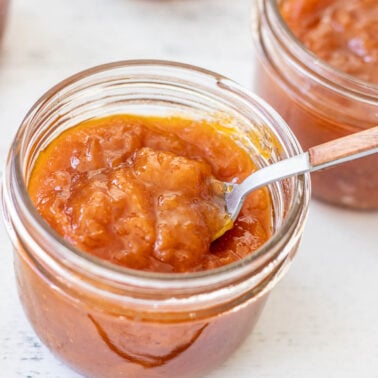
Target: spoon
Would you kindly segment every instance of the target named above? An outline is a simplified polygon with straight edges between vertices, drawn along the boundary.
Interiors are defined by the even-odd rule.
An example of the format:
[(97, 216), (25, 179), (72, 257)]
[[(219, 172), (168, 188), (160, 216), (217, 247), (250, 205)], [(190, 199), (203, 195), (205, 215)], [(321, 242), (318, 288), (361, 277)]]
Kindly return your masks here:
[(251, 192), (273, 182), (304, 173), (317, 171), (378, 152), (378, 126), (324, 143), (310, 148), (308, 151), (265, 167), (249, 175), (241, 184), (223, 183), (223, 193), (225, 197), (226, 211), (229, 217), (229, 219), (224, 226), (216, 235), (217, 238), (232, 227), (232, 223), (237, 217), (239, 213), (246, 196)]

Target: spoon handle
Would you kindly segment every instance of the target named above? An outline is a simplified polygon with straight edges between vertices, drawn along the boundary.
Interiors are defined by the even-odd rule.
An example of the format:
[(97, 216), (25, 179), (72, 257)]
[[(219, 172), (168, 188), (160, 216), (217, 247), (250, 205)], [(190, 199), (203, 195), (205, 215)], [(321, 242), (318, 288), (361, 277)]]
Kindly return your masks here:
[(227, 205), (227, 209), (232, 219), (236, 218), (246, 195), (252, 191), (271, 183), (280, 180), (299, 174), (316, 171), (371, 154), (378, 153), (378, 125), (365, 131), (360, 132), (319, 145), (312, 147), (308, 151), (287, 159), (285, 159), (256, 171), (248, 177), (240, 184), (229, 184), (228, 189), (225, 195)]
[(308, 150), (310, 163), (312, 167), (311, 171), (319, 170), (354, 159), (378, 152), (378, 126), (375, 127), (331, 141), (313, 147)]

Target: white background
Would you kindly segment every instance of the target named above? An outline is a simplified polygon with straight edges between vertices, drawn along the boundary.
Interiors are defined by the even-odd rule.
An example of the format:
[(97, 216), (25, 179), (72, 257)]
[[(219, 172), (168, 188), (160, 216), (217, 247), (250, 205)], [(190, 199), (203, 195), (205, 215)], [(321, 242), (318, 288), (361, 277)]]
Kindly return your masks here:
[[(115, 60), (143, 58), (158, 58), (176, 60), (199, 65), (230, 77), (247, 87), (251, 87), (254, 56), (250, 33), (250, 15), (254, 0), (13, 0), (7, 31), (0, 54), (0, 161), (2, 165), (13, 136), (27, 110), (44, 91), (67, 76), (94, 65)], [(258, 325), (242, 347), (228, 360), (208, 377), (213, 378), (246, 377), (306, 377), (378, 377), (378, 214), (353, 212), (335, 208), (313, 201), (302, 245), (293, 265), (287, 275), (273, 292)], [(28, 324), (18, 300), (13, 272), (11, 247), (1, 224), (0, 232), (0, 377), (29, 377), (75, 378), (79, 377), (54, 358), (40, 342)]]

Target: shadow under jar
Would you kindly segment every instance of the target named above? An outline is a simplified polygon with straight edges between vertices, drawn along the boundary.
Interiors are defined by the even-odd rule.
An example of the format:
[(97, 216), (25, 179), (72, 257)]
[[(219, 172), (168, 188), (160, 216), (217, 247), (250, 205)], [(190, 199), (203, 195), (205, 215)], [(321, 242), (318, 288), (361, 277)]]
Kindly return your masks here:
[[(346, 73), (330, 65), (335, 64), (336, 54), (327, 62), (308, 49), (294, 34), (281, 15), (282, 6), (289, 1), (281, 0), (259, 0), (254, 21), (254, 40), (258, 56), (254, 85), (255, 92), (270, 103), (282, 116), (294, 132), (305, 150), (312, 146), (378, 125), (378, 85), (373, 76), (366, 78), (363, 72), (357, 72), (360, 67), (356, 62), (354, 69), (356, 76), (350, 70)], [(312, 174), (312, 193), (319, 199), (336, 205), (358, 209), (378, 209), (378, 155), (373, 155), (321, 172)], [(295, 0), (289, 0), (295, 9), (290, 11), (291, 23), (297, 22), (296, 31), (309, 27), (303, 19), (309, 16), (314, 24), (322, 7), (338, 2), (344, 7), (342, 15), (350, 18), (353, 14), (345, 16), (346, 3), (338, 0), (315, 1), (311, 0), (298, 0), (295, 8)], [(327, 34), (314, 37), (314, 48), (323, 49), (322, 44), (328, 53), (332, 53), (332, 49), (336, 48), (329, 36), (331, 26), (320, 20), (322, 31)], [(377, 8), (376, 3), (362, 0), (347, 5), (369, 4)], [(328, 19), (328, 23), (337, 22), (332, 17), (341, 17), (341, 13), (334, 12)], [(350, 61), (345, 58), (343, 65), (347, 67)], [(369, 71), (375, 67), (373, 63), (368, 66)], [(377, 40), (371, 40), (367, 42), (378, 44)], [(374, 39), (374, 31), (369, 29)], [(357, 20), (352, 20), (356, 27)], [(359, 14), (363, 14), (362, 8)]]
[(270, 291), (286, 271), (298, 247), (307, 213), (310, 192), (308, 175), (301, 176), (268, 186), (273, 208), (273, 235), (263, 246), (243, 259), (224, 267), (193, 273), (160, 273), (139, 271), (114, 265), (77, 250), (49, 228), (33, 206), (27, 192), (27, 185), (37, 155), (62, 131), (91, 118), (120, 113), (165, 116), (177, 115), (195, 119), (219, 119), (223, 114), (228, 120), (224, 127), (249, 153), (257, 166), (262, 167), (300, 152), (300, 146), (285, 123), (269, 106), (228, 79), (201, 69), (176, 63), (153, 61), (127, 61), (97, 67), (73, 76), (50, 90), (33, 107), (21, 125), (10, 151), (4, 177), (2, 202), (9, 233), (14, 246), (15, 267), (20, 298), (28, 318), (42, 341), (60, 358), (78, 372), (91, 377), (190, 377), (199, 376), (221, 364), (242, 342), (255, 324)]

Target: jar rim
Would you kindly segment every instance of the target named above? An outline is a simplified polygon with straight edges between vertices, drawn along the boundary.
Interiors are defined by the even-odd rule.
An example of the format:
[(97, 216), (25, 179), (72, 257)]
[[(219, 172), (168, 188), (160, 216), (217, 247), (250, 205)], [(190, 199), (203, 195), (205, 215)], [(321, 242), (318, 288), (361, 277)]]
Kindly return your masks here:
[[(305, 46), (297, 37), (289, 27), (283, 17), (279, 9), (279, 0), (258, 0), (258, 4), (261, 10), (266, 14), (270, 26), (274, 32), (275, 37), (283, 42), (286, 50), (290, 51), (297, 61), (301, 63), (301, 67), (305, 66), (305, 62), (311, 63), (312, 67), (310, 68), (308, 63), (306, 66), (307, 70), (314, 74), (317, 80), (322, 82), (323, 85), (327, 87), (339, 85), (338, 91), (342, 92), (348, 90), (355, 95), (368, 100), (377, 102), (378, 88), (378, 83), (374, 83), (366, 81), (338, 69), (319, 57)], [(275, 18), (269, 21), (269, 15), (271, 15)], [(285, 42), (290, 40), (290, 46)], [(327, 79), (329, 75), (333, 80)]]
[[(302, 223), (307, 215), (310, 193), (309, 175), (305, 174), (294, 178), (295, 186), (294, 191), (300, 195), (292, 202), (281, 227), (272, 235), (268, 241), (255, 251), (239, 261), (217, 268), (191, 273), (167, 273), (149, 272), (132, 269), (113, 264), (79, 250), (70, 244), (53, 230), (44, 220), (32, 203), (27, 190), (27, 185), (24, 179), (20, 150), (27, 124), (27, 120), (35, 114), (43, 103), (60, 91), (79, 81), (100, 73), (124, 67), (143, 67), (176, 69), (185, 73), (194, 73), (215, 79), (221, 88), (231, 92), (247, 101), (250, 106), (259, 106), (276, 121), (279, 128), (283, 131), (295, 153), (301, 153), (301, 148), (293, 133), (283, 119), (266, 103), (256, 95), (249, 92), (228, 78), (208, 70), (187, 64), (161, 60), (126, 60), (99, 65), (85, 70), (75, 74), (60, 82), (45, 93), (32, 107), (24, 119), (16, 135), (8, 157), (9, 171), (17, 187), (13, 188), (4, 176), (4, 187), (3, 196), (7, 196), (17, 200), (23, 213), (42, 237), (48, 240), (52, 239), (58, 242), (56, 253), (60, 252), (69, 266), (82, 268), (82, 271), (88, 271), (95, 276), (141, 287), (172, 288), (187, 288), (213, 284), (248, 274), (254, 266), (253, 264), (266, 257), (275, 245), (279, 244), (282, 238), (293, 233), (296, 225)], [(18, 193), (11, 193), (12, 189)]]

